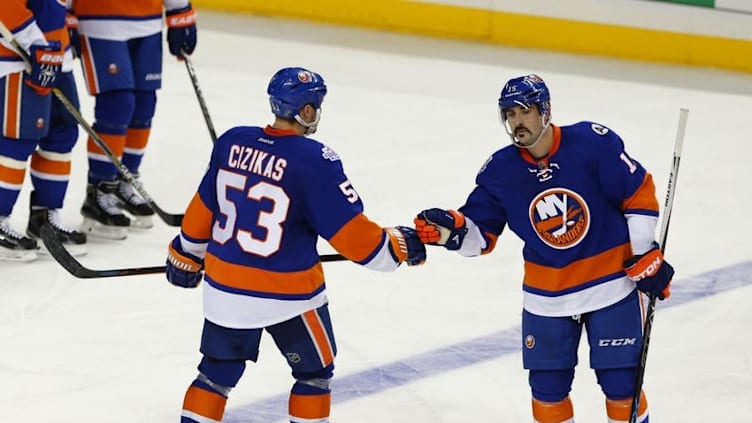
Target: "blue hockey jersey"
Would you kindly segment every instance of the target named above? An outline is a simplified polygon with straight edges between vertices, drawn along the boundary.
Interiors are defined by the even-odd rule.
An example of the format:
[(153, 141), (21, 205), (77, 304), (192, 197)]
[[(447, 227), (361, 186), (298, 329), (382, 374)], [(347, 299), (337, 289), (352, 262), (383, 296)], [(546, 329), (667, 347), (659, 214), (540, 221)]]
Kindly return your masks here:
[(652, 241), (659, 211), (652, 177), (641, 164), (626, 154), (621, 137), (604, 126), (590, 122), (582, 122), (569, 126), (553, 126), (554, 140), (552, 148), (546, 158), (537, 161), (525, 150), (511, 145), (495, 152), (482, 167), (476, 179), (476, 186), (460, 211), (478, 227), (483, 238), (484, 254), (493, 249), (497, 238), (507, 226), (524, 241), (523, 256), (524, 260), (523, 305), (531, 313), (547, 316), (566, 316), (579, 314), (605, 307), (622, 299), (636, 287), (623, 271), (623, 262), (633, 255), (627, 219), (631, 216), (645, 217), (634, 221), (647, 226)]
[(205, 259), (204, 307), (205, 317), (216, 324), (233, 328), (257, 328), (280, 322), (326, 303), (325, 278), (316, 247), (319, 236), (327, 240), (336, 250), (347, 258), (374, 270), (393, 271), (401, 262), (396, 242), (387, 231), (363, 215), (363, 203), (344, 172), (339, 156), (331, 149), (318, 141), (267, 126), (268, 127), (236, 127), (223, 134), (215, 143), (209, 167), (184, 217), (181, 233), (182, 248)]

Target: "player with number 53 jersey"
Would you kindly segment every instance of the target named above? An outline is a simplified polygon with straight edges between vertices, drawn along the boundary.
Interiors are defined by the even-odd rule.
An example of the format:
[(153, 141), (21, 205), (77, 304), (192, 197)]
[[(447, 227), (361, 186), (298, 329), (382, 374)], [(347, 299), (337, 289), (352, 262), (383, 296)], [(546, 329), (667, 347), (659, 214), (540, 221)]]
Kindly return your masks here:
[(291, 421), (328, 421), (331, 379), (336, 348), (328, 312), (324, 273), (317, 251), (317, 239), (322, 236), (344, 257), (373, 270), (394, 271), (403, 261), (410, 265), (421, 264), (425, 259), (425, 248), (413, 229), (401, 226), (384, 229), (363, 215), (363, 203), (344, 171), (339, 156), (327, 146), (305, 136), (315, 132), (320, 116), (320, 108), (327, 89), (321, 76), (302, 68), (284, 68), (275, 74), (268, 86), (271, 109), (276, 118), (274, 124), (264, 127), (237, 126), (223, 134), (214, 146), (209, 167), (184, 217), (181, 233), (171, 242), (167, 265), (167, 278), (173, 284), (186, 287), (197, 287), (204, 269), (204, 308), (205, 322), (201, 348), (204, 358), (199, 366), (200, 373), (187, 392), (183, 408), (183, 422), (221, 421), (227, 394), (241, 376), (246, 360), (256, 361), (261, 330), (269, 332), (291, 367), (296, 381), (291, 391), (289, 410)]

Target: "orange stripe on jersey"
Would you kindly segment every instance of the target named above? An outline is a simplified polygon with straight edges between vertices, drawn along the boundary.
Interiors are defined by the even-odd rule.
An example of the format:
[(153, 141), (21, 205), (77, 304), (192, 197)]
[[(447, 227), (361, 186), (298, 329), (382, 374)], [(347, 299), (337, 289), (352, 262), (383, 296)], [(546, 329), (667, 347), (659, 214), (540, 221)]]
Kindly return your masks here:
[(350, 260), (359, 262), (365, 259), (375, 251), (381, 244), (384, 234), (383, 228), (371, 221), (361, 213), (345, 224), (329, 241), (329, 242), (337, 251)]
[[(125, 144), (125, 135), (102, 134), (100, 133), (99, 135), (115, 156), (122, 157)], [(104, 152), (94, 141), (90, 136), (87, 143), (87, 152), (95, 154), (104, 154)]]
[(70, 175), (71, 169), (71, 161), (62, 161), (50, 160), (43, 157), (37, 152), (35, 151), (32, 156), (31, 163), (31, 168), (42, 173), (57, 175)]
[(90, 95), (95, 95), (99, 93), (99, 87), (95, 68), (96, 69), (89, 45), (89, 38), (84, 36), (79, 36), (80, 40), (81, 54), (80, 59), (82, 63), (82, 67), (87, 88)]
[(539, 265), (528, 261), (525, 262), (525, 273), (524, 284), (530, 287), (551, 292), (556, 292), (564, 290), (622, 271), (624, 261), (632, 255), (630, 243), (624, 244), (590, 257), (576, 261), (562, 268), (556, 268)]
[(571, 422), (574, 414), (571, 399), (568, 397), (561, 401), (554, 403), (541, 401), (534, 399), (532, 401), (533, 416), (535, 421), (541, 423), (556, 423)]
[(22, 85), (22, 73), (13, 73), (6, 76), (4, 111), (3, 122), (3, 136), (10, 138), (17, 139), (20, 135), (20, 108)]
[(658, 212), (659, 210), (659, 205), (656, 196), (655, 187), (651, 173), (647, 173), (641, 185), (634, 194), (623, 202), (622, 206), (622, 210), (631, 209), (641, 209), (652, 210)]
[(483, 235), (488, 239), (489, 242), (486, 248), (481, 251), (481, 255), (484, 255), (490, 253), (494, 249), (498, 239), (498, 236), (494, 234), (487, 232)]
[(323, 268), (320, 262), (308, 269), (302, 271), (284, 272), (269, 271), (226, 262), (211, 254), (207, 253), (205, 259), (206, 275), (217, 283), (227, 287), (240, 290), (264, 293), (286, 295), (307, 295), (320, 289), (324, 282)]
[(73, 10), (74, 14), (80, 17), (94, 17), (98, 16), (107, 17), (116, 16), (139, 17), (143, 17), (162, 14), (163, 0), (144, 0), (134, 1), (112, 0), (75, 0), (73, 4)]
[(149, 139), (150, 132), (150, 128), (129, 128), (127, 131), (125, 147), (129, 148), (141, 150), (145, 149), (148, 143)]
[(3, 6), (0, 10), (0, 19), (11, 32), (15, 32), (19, 27), (33, 17), (32, 13), (25, 5), (27, 1), (11, 0), (3, 0)]
[(291, 417), (296, 418), (296, 421), (301, 420), (322, 421), (330, 415), (331, 399), (331, 394), (309, 395), (302, 395), (291, 393), (289, 399), (289, 413)]
[[(620, 422), (628, 422), (631, 416), (632, 397), (627, 399), (615, 400), (606, 399), (606, 404), (607, 414), (609, 421)], [(648, 405), (644, 391), (641, 392), (638, 410), (638, 416), (642, 416), (647, 411)]]
[(189, 204), (183, 219), (181, 228), (184, 234), (195, 240), (206, 240), (210, 239), (213, 220), (213, 213), (204, 203), (198, 193), (196, 193)]
[(331, 364), (334, 359), (334, 355), (328, 335), (316, 311), (314, 310), (309, 310), (302, 315), (312, 339), (319, 354), (323, 366), (325, 367)]
[(24, 169), (18, 169), (14, 168), (6, 167), (0, 164), (0, 181), (3, 182), (14, 185), (19, 185), (23, 184), (25, 178), (26, 170)]
[(217, 421), (221, 421), (223, 416), (226, 403), (226, 398), (217, 393), (202, 389), (195, 386), (190, 386), (184, 397), (183, 410), (192, 413)]

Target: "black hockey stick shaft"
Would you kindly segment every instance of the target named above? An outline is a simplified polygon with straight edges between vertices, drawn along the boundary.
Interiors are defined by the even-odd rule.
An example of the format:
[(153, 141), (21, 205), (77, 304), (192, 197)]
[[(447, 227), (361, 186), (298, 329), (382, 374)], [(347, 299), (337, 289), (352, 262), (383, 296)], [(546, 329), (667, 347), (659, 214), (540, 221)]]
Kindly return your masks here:
[[(43, 242), (52, 257), (66, 270), (72, 275), (77, 278), (103, 278), (165, 273), (166, 266), (137, 267), (113, 269), (97, 270), (86, 268), (74, 257), (69, 253), (62, 243), (54, 229), (48, 223), (41, 227), (40, 234)], [(329, 254), (318, 256), (321, 262), (347, 261), (345, 257), (339, 254)]]
[[(688, 115), (688, 109), (681, 108), (680, 115), (673, 155), (671, 171), (669, 176), (660, 236), (659, 237), (661, 252), (664, 253), (665, 249), (678, 176), (681, 156)], [(633, 396), (629, 423), (637, 423), (641, 395), (644, 378), (647, 356), (655, 311), (656, 301), (656, 295), (648, 294), (649, 302), (647, 307), (643, 332), (643, 339), (640, 360), (636, 376), (635, 391)]]
[(192, 60), (188, 54), (183, 51), (182, 59), (185, 63), (186, 68), (190, 78), (197, 98), (209, 132), (213, 142), (216, 142), (217, 136), (203, 95), (197, 79), (195, 69), (192, 63)]
[[(96, 145), (104, 152), (107, 157), (116, 167), (125, 180), (139, 193), (147, 203), (160, 217), (165, 223), (171, 226), (180, 226), (182, 222), (183, 214), (171, 214), (166, 212), (158, 206), (144, 188), (140, 182), (119, 159), (89, 124), (76, 107), (65, 95), (62, 91), (57, 88), (51, 90), (66, 109), (93, 140)], [(29, 55), (17, 41), (4, 23), (0, 22), (0, 32), (5, 39), (11, 44), (19, 55), (28, 65), (32, 65)]]

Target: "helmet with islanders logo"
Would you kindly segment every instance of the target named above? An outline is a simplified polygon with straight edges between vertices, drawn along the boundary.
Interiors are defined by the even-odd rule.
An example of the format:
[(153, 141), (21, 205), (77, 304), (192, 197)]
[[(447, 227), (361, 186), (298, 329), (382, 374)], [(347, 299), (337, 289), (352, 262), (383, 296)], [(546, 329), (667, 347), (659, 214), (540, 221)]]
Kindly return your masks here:
[[(551, 122), (551, 111), (550, 94), (548, 88), (542, 78), (535, 74), (531, 74), (511, 79), (505, 84), (501, 91), (498, 101), (499, 113), (500, 119), (512, 141), (516, 146), (529, 148), (537, 142), (548, 127)], [(505, 110), (520, 106), (524, 109), (529, 109), (534, 106), (536, 106), (541, 116), (542, 122), (542, 130), (535, 142), (524, 146), (514, 135), (513, 128), (510, 128), (509, 124), (506, 118)]]
[[(289, 67), (281, 69), (271, 78), (267, 90), (270, 100), (271, 110), (274, 115), (287, 119), (293, 119), (306, 128), (306, 134), (314, 133), (320, 118), (321, 105), (327, 90), (324, 80), (319, 74), (300, 67)], [(298, 112), (307, 105), (311, 105), (316, 111), (316, 119), (312, 122), (306, 122), (300, 116)]]

